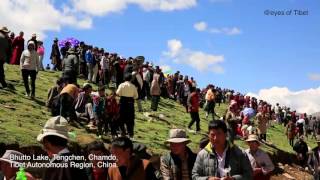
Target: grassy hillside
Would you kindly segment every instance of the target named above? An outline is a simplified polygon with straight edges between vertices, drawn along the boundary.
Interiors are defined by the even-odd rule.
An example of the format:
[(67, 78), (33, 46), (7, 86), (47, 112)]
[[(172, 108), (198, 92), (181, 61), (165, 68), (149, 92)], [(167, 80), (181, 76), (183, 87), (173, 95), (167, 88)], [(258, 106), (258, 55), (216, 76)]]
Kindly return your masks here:
[[(47, 94), (47, 90), (54, 85), (55, 81), (61, 73), (51, 71), (39, 72), (36, 83), (36, 99), (32, 100), (28, 97), (24, 97), (24, 87), (18, 66), (6, 65), (5, 68), (7, 82), (13, 85), (15, 89), (0, 89), (0, 143), (11, 144), (18, 144), (21, 146), (41, 145), (36, 142), (36, 137), (46, 121), (51, 117), (45, 106), (44, 107)], [(139, 112), (136, 113), (135, 140), (143, 143), (147, 145), (150, 152), (154, 154), (162, 154), (168, 151), (164, 143), (168, 136), (168, 132), (170, 128), (186, 128), (190, 120), (190, 116), (186, 113), (184, 108), (174, 101), (167, 99), (161, 99), (159, 110), (154, 116), (159, 116), (161, 113), (164, 117), (162, 121), (157, 118), (150, 118)], [(262, 147), (271, 154), (274, 154), (276, 158), (275, 161), (287, 162), (291, 162), (290, 156), (293, 152), (287, 141), (284, 131), (284, 126), (276, 125), (269, 129), (267, 135), (267, 139), (271, 145), (263, 145)], [(200, 112), (202, 130), (200, 134), (187, 133), (192, 142), (189, 146), (196, 152), (198, 149), (198, 142), (206, 134), (208, 122), (205, 118), (204, 111)], [(74, 127), (70, 127), (70, 131), (76, 132), (76, 140), (81, 146), (97, 139), (96, 135), (92, 133), (88, 133), (85, 128), (80, 126), (79, 128)], [(227, 104), (222, 104), (216, 108), (218, 114), (222, 115), (226, 112)], [(148, 111), (150, 106), (150, 101), (143, 101), (143, 108)], [(247, 147), (243, 141), (238, 140), (236, 143), (243, 148)], [(308, 145), (314, 148), (315, 144), (314, 140), (308, 140)], [(110, 142), (110, 135), (102, 138), (106, 142)], [(78, 84), (82, 84), (85, 82), (81, 79)]]

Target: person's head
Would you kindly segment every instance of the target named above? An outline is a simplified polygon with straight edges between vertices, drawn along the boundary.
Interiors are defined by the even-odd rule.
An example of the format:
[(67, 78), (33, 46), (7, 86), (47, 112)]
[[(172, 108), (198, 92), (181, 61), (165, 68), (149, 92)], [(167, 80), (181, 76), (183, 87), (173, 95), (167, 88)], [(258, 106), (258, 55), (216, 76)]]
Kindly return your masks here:
[(299, 141), (302, 141), (300, 142), (304, 141), (304, 135), (302, 135), (299, 137)]
[(10, 179), (15, 176), (17, 171), (18, 171), (19, 163), (23, 162), (22, 161), (18, 161), (17, 158), (11, 158), (14, 157), (21, 157), (22, 159), (23, 154), (17, 151), (11, 150), (6, 150), (6, 151), (0, 159), (0, 170), (6, 178), (6, 179)]
[[(100, 156), (104, 156), (109, 154), (106, 148), (105, 147), (103, 142), (95, 141), (91, 143), (87, 146), (87, 151), (89, 155)], [(97, 160), (93, 160), (93, 164), (96, 165), (99, 161)]]
[(100, 97), (106, 96), (105, 95), (105, 87), (103, 86), (99, 86), (98, 91)]
[(83, 87), (83, 91), (86, 92), (84, 93), (88, 95), (91, 94), (92, 90), (92, 86), (90, 84), (86, 83)]
[(209, 134), (208, 136), (211, 143), (214, 147), (220, 147), (225, 146), (226, 141), (227, 137), (227, 127), (225, 123), (223, 121), (219, 120), (212, 120), (214, 121), (210, 121), (208, 129), (209, 130)]
[(60, 78), (56, 80), (56, 85), (59, 86), (63, 86), (64, 81), (63, 78)]
[(29, 41), (28, 44), (28, 50), (31, 51), (35, 50), (35, 43), (33, 41)]
[(184, 155), (186, 150), (186, 145), (191, 142), (187, 137), (186, 133), (184, 130), (180, 129), (170, 129), (169, 134), (169, 139), (165, 142), (170, 144), (170, 149), (172, 154), (179, 155)]
[(34, 34), (33, 32), (32, 37), (31, 39), (36, 40), (37, 37), (35, 33)]
[(196, 91), (196, 88), (195, 87), (191, 87), (190, 90), (191, 93)]
[(260, 143), (257, 135), (253, 134), (252, 134), (250, 135), (249, 135), (247, 140), (246, 141), (250, 149), (250, 151), (255, 152), (259, 149)]
[(15, 33), (13, 32), (10, 33), (10, 37), (12, 40), (15, 36)]
[(57, 154), (59, 152), (63, 149), (67, 147), (68, 139), (69, 135), (68, 134), (68, 129), (67, 125), (68, 123), (66, 119), (64, 117), (60, 116), (56, 116), (49, 119), (44, 126), (41, 132), (37, 137), (37, 141), (41, 143), (43, 146), (43, 148), (47, 153), (49, 157), (53, 157), (53, 154)]
[(63, 149), (67, 147), (68, 141), (67, 139), (59, 137), (60, 136), (51, 135), (47, 135), (49, 136), (45, 136), (42, 141), (43, 148), (47, 153), (49, 157), (53, 157), (54, 154), (56, 154)]
[(131, 140), (129, 138), (125, 137), (120, 137), (113, 140), (111, 146), (111, 153), (117, 158), (117, 162), (116, 162), (118, 166), (127, 166), (128, 164), (128, 162), (132, 155), (133, 149), (133, 144)]
[(10, 32), (7, 27), (1, 27), (0, 29), (0, 33), (3, 33), (4, 36), (5, 34), (6, 38), (9, 32)]

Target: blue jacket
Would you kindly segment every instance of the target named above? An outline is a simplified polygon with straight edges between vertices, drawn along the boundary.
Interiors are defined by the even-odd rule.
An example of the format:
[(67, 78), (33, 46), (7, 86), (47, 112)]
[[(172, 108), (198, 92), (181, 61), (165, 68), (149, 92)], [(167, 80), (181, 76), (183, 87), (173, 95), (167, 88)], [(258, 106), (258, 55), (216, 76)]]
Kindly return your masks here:
[(95, 62), (94, 61), (92, 52), (88, 50), (85, 54), (85, 62), (90, 64), (94, 64)]

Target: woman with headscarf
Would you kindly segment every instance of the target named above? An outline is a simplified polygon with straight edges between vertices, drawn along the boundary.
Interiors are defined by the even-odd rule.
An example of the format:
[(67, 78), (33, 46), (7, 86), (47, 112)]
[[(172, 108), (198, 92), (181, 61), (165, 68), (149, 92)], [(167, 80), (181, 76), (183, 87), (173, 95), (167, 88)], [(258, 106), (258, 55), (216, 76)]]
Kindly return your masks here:
[[(26, 96), (33, 98), (35, 97), (35, 82), (37, 73), (39, 69), (39, 58), (38, 54), (35, 49), (35, 44), (33, 41), (29, 41), (28, 44), (28, 48), (25, 50), (23, 52), (20, 59), (20, 66), (22, 73), (22, 75), (26, 92)], [(28, 79), (30, 75), (31, 81), (31, 92), (30, 94), (29, 81)]]

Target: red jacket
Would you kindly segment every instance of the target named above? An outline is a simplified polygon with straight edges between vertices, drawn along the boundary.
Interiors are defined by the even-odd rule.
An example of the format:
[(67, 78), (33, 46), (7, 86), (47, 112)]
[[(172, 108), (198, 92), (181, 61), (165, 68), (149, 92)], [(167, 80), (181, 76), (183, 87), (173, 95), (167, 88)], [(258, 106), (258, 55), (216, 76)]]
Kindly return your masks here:
[(112, 116), (113, 115), (117, 115), (119, 112), (119, 106), (115, 98), (111, 96), (110, 96), (106, 98), (106, 104), (105, 109), (106, 107), (106, 112), (107, 114)]
[(188, 99), (187, 103), (188, 101), (189, 112), (199, 112), (199, 103), (200, 105), (199, 101), (200, 101), (198, 93), (194, 92), (190, 94), (188, 98)]

